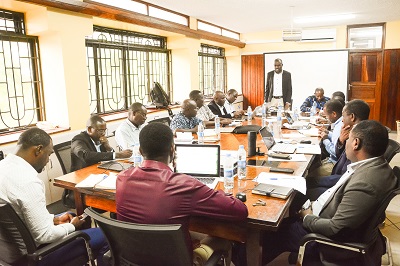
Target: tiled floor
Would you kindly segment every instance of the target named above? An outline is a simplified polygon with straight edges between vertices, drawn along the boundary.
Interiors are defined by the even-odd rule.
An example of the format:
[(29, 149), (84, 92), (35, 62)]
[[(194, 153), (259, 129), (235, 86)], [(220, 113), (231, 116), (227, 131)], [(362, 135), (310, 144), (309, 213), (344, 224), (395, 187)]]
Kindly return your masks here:
[[(400, 196), (397, 196), (392, 200), (387, 209), (386, 214), (387, 218), (385, 222), (385, 227), (381, 229), (382, 234), (388, 237), (390, 244), (392, 253), (393, 261), (393, 265), (400, 266)], [(289, 265), (287, 259), (288, 253), (283, 253), (282, 255), (275, 259), (272, 263), (268, 264), (268, 266), (282, 266)], [(396, 166), (400, 166), (400, 154), (398, 154), (391, 160), (390, 164), (392, 167)], [(400, 143), (400, 134), (399, 136), (395, 133), (391, 132), (389, 137)], [(384, 258), (381, 265), (387, 265), (387, 261), (384, 261), (388, 258)]]

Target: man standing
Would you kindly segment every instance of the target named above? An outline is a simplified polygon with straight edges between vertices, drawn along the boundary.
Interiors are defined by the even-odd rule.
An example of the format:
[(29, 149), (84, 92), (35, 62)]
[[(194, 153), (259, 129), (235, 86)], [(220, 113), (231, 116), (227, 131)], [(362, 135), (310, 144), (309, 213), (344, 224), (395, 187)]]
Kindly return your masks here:
[(284, 106), (285, 111), (289, 109), (292, 101), (292, 86), (291, 73), (282, 69), (283, 64), (281, 59), (275, 59), (274, 66), (275, 70), (268, 72), (266, 82), (266, 87), (264, 97), (264, 102), (270, 102), (272, 106), (278, 107), (279, 105)]
[(307, 97), (301, 106), (300, 109), (301, 112), (310, 112), (311, 108), (312, 108), (314, 103), (316, 103), (316, 113), (319, 113), (323, 108), (326, 102), (330, 100), (330, 98), (325, 96), (324, 95), (324, 89), (322, 88), (316, 88), (315, 91), (314, 95)]
[[(117, 178), (116, 197), (117, 216), (119, 220), (147, 224), (182, 224), (186, 234), (186, 244), (191, 254), (193, 249), (191, 237), (189, 233), (189, 221), (191, 216), (196, 216), (233, 221), (245, 220), (248, 214), (247, 207), (239, 200), (231, 196), (226, 196), (223, 191), (215, 191), (194, 178), (187, 175), (173, 172), (169, 165), (174, 162), (175, 150), (172, 131), (165, 125), (161, 123), (151, 123), (144, 127), (140, 133), (140, 150), (145, 160), (141, 167), (131, 168), (119, 174)], [(202, 245), (207, 240), (201, 240)]]
[(232, 118), (233, 116), (226, 110), (225, 105), (224, 107), (226, 101), (224, 92), (219, 91), (215, 91), (213, 98), (213, 99), (208, 105), (208, 106), (212, 112), (220, 117), (225, 118)]
[(106, 136), (107, 127), (105, 122), (99, 115), (93, 115), (87, 122), (87, 130), (82, 132), (74, 137), (71, 144), (71, 171), (75, 171), (102, 161), (111, 160), (121, 158), (128, 158), (132, 156), (132, 150), (128, 149), (116, 153), (110, 145)]
[(378, 228), (374, 228), (367, 232), (370, 220), (375, 214), (376, 210), (383, 200), (397, 185), (397, 179), (394, 175), (391, 168), (383, 157), (388, 143), (388, 133), (385, 127), (377, 121), (368, 120), (359, 122), (352, 130), (346, 143), (346, 153), (351, 162), (346, 171), (335, 186), (325, 192), (312, 204), (306, 207), (300, 212), (301, 220), (286, 220), (276, 233), (267, 233), (264, 239), (264, 259), (266, 264), (284, 251), (297, 252), (299, 248), (299, 240), (308, 233), (318, 233), (341, 242), (352, 242), (373, 243), (367, 254), (338, 251), (333, 248), (310, 244), (306, 250), (305, 260), (311, 256), (315, 259), (321, 259), (326, 263), (337, 263), (334, 265), (381, 265), (381, 257), (384, 252), (384, 243), (383, 238)]
[(144, 126), (146, 119), (147, 114), (147, 110), (141, 103), (137, 102), (130, 106), (127, 119), (120, 124), (116, 130), (115, 135), (115, 139), (118, 146), (122, 149), (128, 149), (134, 146), (139, 144), (139, 132)]
[(229, 89), (226, 95), (226, 100), (224, 105), (228, 113), (231, 114), (232, 117), (238, 118), (244, 115), (244, 110), (235, 110), (235, 108), (233, 104), (236, 100), (238, 96), (238, 92), (234, 89)]
[[(59, 216), (55, 216), (49, 213), (46, 208), (45, 189), (43, 182), (38, 178), (37, 174), (41, 172), (49, 161), (49, 157), (53, 152), (53, 144), (50, 136), (44, 131), (38, 128), (31, 128), (21, 134), (18, 141), (15, 154), (10, 154), (0, 162), (0, 204), (6, 202), (10, 204), (27, 227), (37, 245), (51, 243), (59, 239), (80, 228), (84, 220), (77, 216), (73, 217), (70, 213), (65, 213)], [(41, 265), (60, 265), (68, 262), (86, 252), (84, 247), (75, 241), (44, 257)], [(102, 256), (108, 249), (104, 236), (99, 228), (83, 230), (91, 237), (91, 246), (97, 257), (98, 265), (102, 265)], [(13, 263), (27, 253), (22, 246), (20, 251), (10, 251), (3, 255), (9, 258), (8, 263)], [(5, 241), (8, 237), (0, 236), (0, 244), (3, 248), (10, 244)]]

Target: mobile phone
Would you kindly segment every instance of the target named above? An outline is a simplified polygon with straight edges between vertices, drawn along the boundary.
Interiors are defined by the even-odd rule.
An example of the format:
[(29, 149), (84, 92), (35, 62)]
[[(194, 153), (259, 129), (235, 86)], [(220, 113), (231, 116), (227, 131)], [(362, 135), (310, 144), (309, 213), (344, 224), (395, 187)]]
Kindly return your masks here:
[(290, 174), (294, 173), (294, 169), (290, 168), (285, 168), (271, 167), (270, 170), (270, 172), (277, 172), (286, 173), (290, 173)]
[(268, 156), (274, 158), (281, 159), (285, 159), (290, 160), (291, 158), (291, 156), (287, 154), (271, 153), (269, 153)]

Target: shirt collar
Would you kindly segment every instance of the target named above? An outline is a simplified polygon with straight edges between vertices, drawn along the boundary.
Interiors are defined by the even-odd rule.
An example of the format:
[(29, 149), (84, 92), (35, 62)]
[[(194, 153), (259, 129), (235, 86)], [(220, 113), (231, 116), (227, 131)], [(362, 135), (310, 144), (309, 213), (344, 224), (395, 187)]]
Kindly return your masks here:
[(347, 169), (353, 172), (356, 170), (362, 165), (368, 162), (378, 159), (380, 157), (372, 157), (374, 158), (370, 158), (363, 160), (353, 163), (349, 164), (347, 167)]
[(172, 171), (170, 167), (164, 163), (158, 161), (150, 160), (144, 160), (141, 167), (144, 168), (154, 168), (162, 170), (167, 170)]

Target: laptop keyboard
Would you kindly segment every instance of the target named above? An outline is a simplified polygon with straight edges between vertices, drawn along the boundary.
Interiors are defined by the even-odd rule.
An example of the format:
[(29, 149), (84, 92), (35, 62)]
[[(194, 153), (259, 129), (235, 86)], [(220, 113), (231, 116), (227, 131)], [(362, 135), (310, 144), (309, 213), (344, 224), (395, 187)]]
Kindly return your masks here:
[(296, 146), (292, 144), (284, 143), (276, 143), (271, 149), (271, 151), (283, 153), (294, 153)]
[(213, 182), (217, 179), (213, 177), (193, 177), (196, 179), (206, 185), (210, 185), (214, 183)]

